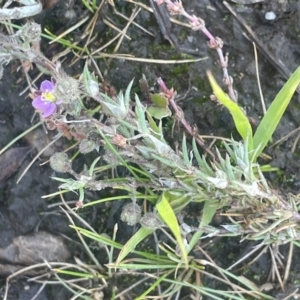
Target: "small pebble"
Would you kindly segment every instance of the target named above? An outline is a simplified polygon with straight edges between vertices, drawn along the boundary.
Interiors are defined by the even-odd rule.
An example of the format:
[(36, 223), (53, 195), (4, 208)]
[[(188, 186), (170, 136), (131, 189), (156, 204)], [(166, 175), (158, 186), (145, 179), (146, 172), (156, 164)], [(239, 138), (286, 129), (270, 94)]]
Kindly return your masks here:
[(271, 11), (270, 12), (266, 12), (265, 17), (265, 19), (270, 21), (275, 19), (276, 17), (275, 13)]

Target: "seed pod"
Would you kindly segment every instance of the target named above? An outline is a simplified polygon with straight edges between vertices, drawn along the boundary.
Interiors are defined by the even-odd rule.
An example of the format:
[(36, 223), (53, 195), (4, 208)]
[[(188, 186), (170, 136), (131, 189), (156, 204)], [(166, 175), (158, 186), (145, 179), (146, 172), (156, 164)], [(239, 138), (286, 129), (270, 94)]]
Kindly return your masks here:
[(18, 32), (18, 33), (22, 39), (26, 42), (36, 42), (41, 40), (41, 25), (34, 22), (27, 22)]
[(120, 217), (122, 221), (126, 222), (128, 225), (133, 226), (139, 222), (141, 218), (141, 209), (139, 205), (132, 203), (130, 203), (124, 206)]
[(161, 227), (163, 224), (162, 222), (156, 214), (152, 213), (147, 213), (140, 219), (140, 223), (142, 226), (143, 227), (147, 229), (151, 229), (154, 230)]
[(57, 172), (64, 173), (72, 171), (72, 166), (67, 154), (63, 152), (57, 152), (50, 157), (50, 165), (53, 170)]
[[(62, 100), (64, 104), (70, 103), (77, 99), (79, 99), (78, 98), (80, 94), (79, 84), (77, 80), (69, 76), (65, 75), (62, 75), (57, 78), (54, 78), (58, 81), (57, 82), (54, 94), (57, 98)], [(76, 100), (77, 106), (81, 103), (77, 101)]]
[(101, 142), (101, 136), (98, 132), (92, 131), (88, 133), (88, 139), (91, 140), (95, 141), (95, 143), (100, 144)]
[(79, 147), (79, 151), (83, 154), (89, 153), (98, 148), (98, 146), (95, 142), (95, 141), (87, 139), (83, 139), (80, 143)]

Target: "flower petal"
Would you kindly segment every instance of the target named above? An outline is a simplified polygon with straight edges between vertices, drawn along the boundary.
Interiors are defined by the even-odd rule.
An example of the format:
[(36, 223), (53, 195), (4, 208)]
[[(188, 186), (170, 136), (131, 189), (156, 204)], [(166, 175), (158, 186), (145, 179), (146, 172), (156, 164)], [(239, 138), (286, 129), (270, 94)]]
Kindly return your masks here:
[(50, 81), (48, 80), (46, 80), (42, 82), (40, 86), (40, 89), (42, 92), (51, 91), (54, 89), (54, 84)]
[(42, 115), (43, 118), (46, 118), (50, 116), (54, 113), (56, 109), (56, 105), (55, 104), (50, 102), (46, 109), (44, 111)]
[(44, 111), (48, 106), (50, 102), (44, 101), (43, 101), (41, 96), (39, 96), (35, 98), (32, 102), (32, 104), (35, 109)]

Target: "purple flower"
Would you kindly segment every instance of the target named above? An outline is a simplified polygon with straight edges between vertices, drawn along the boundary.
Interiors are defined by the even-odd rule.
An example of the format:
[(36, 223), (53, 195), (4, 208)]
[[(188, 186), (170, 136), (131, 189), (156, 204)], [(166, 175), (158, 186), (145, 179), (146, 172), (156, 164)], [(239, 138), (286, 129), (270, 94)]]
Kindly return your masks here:
[(34, 108), (41, 112), (43, 112), (42, 113), (41, 117), (46, 118), (52, 115), (57, 110), (57, 106), (63, 102), (55, 97), (54, 92), (55, 87), (53, 83), (48, 80), (46, 80), (41, 83), (40, 90), (36, 92), (37, 97), (32, 101), (32, 104)]

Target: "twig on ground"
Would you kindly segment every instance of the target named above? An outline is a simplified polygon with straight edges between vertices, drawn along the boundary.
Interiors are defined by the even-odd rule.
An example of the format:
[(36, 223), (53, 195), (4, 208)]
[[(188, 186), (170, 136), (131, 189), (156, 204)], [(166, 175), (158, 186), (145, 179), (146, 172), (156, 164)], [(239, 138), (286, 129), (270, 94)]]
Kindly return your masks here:
[(223, 45), (222, 39), (218, 37), (214, 37), (208, 29), (206, 28), (204, 20), (193, 15), (188, 14), (183, 7), (181, 1), (176, 0), (174, 3), (170, 0), (155, 0), (158, 5), (166, 4), (170, 14), (173, 15), (182, 15), (188, 19), (192, 30), (196, 31), (200, 30), (206, 35), (209, 40), (208, 47), (215, 49), (217, 51), (219, 58), (218, 62), (221, 67), (223, 71), (223, 82), (227, 87), (229, 96), (233, 101), (237, 102), (238, 97), (236, 92), (233, 88), (233, 78), (229, 75), (227, 67), (228, 67), (228, 56), (224, 56), (222, 49)]
[(178, 107), (175, 100), (176, 92), (172, 87), (172, 89), (168, 89), (164, 82), (160, 77), (157, 81), (165, 97), (168, 99), (169, 103), (175, 112), (175, 117), (184, 127), (191, 136), (194, 137), (198, 145), (202, 147), (212, 158), (216, 158), (214, 154), (210, 149), (206, 147), (204, 142), (201, 138), (197, 131), (198, 130), (193, 129), (189, 123), (188, 123), (184, 117), (184, 113), (180, 107)]
[(270, 278), (273, 282), (274, 281), (276, 275), (276, 277), (280, 285), (282, 291), (284, 291), (284, 285), (282, 280), (280, 274), (276, 261), (277, 260), (278, 262), (278, 253), (276, 253), (278, 250), (278, 245), (275, 245), (274, 250), (272, 248), (274, 247), (270, 246), (268, 247), (271, 255), (272, 265), (268, 279), (269, 282)]
[(292, 262), (292, 259), (294, 251), (294, 244), (295, 243), (291, 242), (290, 241), (289, 250), (288, 256), (285, 268), (285, 271), (283, 279), (283, 285), (285, 286), (288, 280), (290, 274), (290, 270)]

